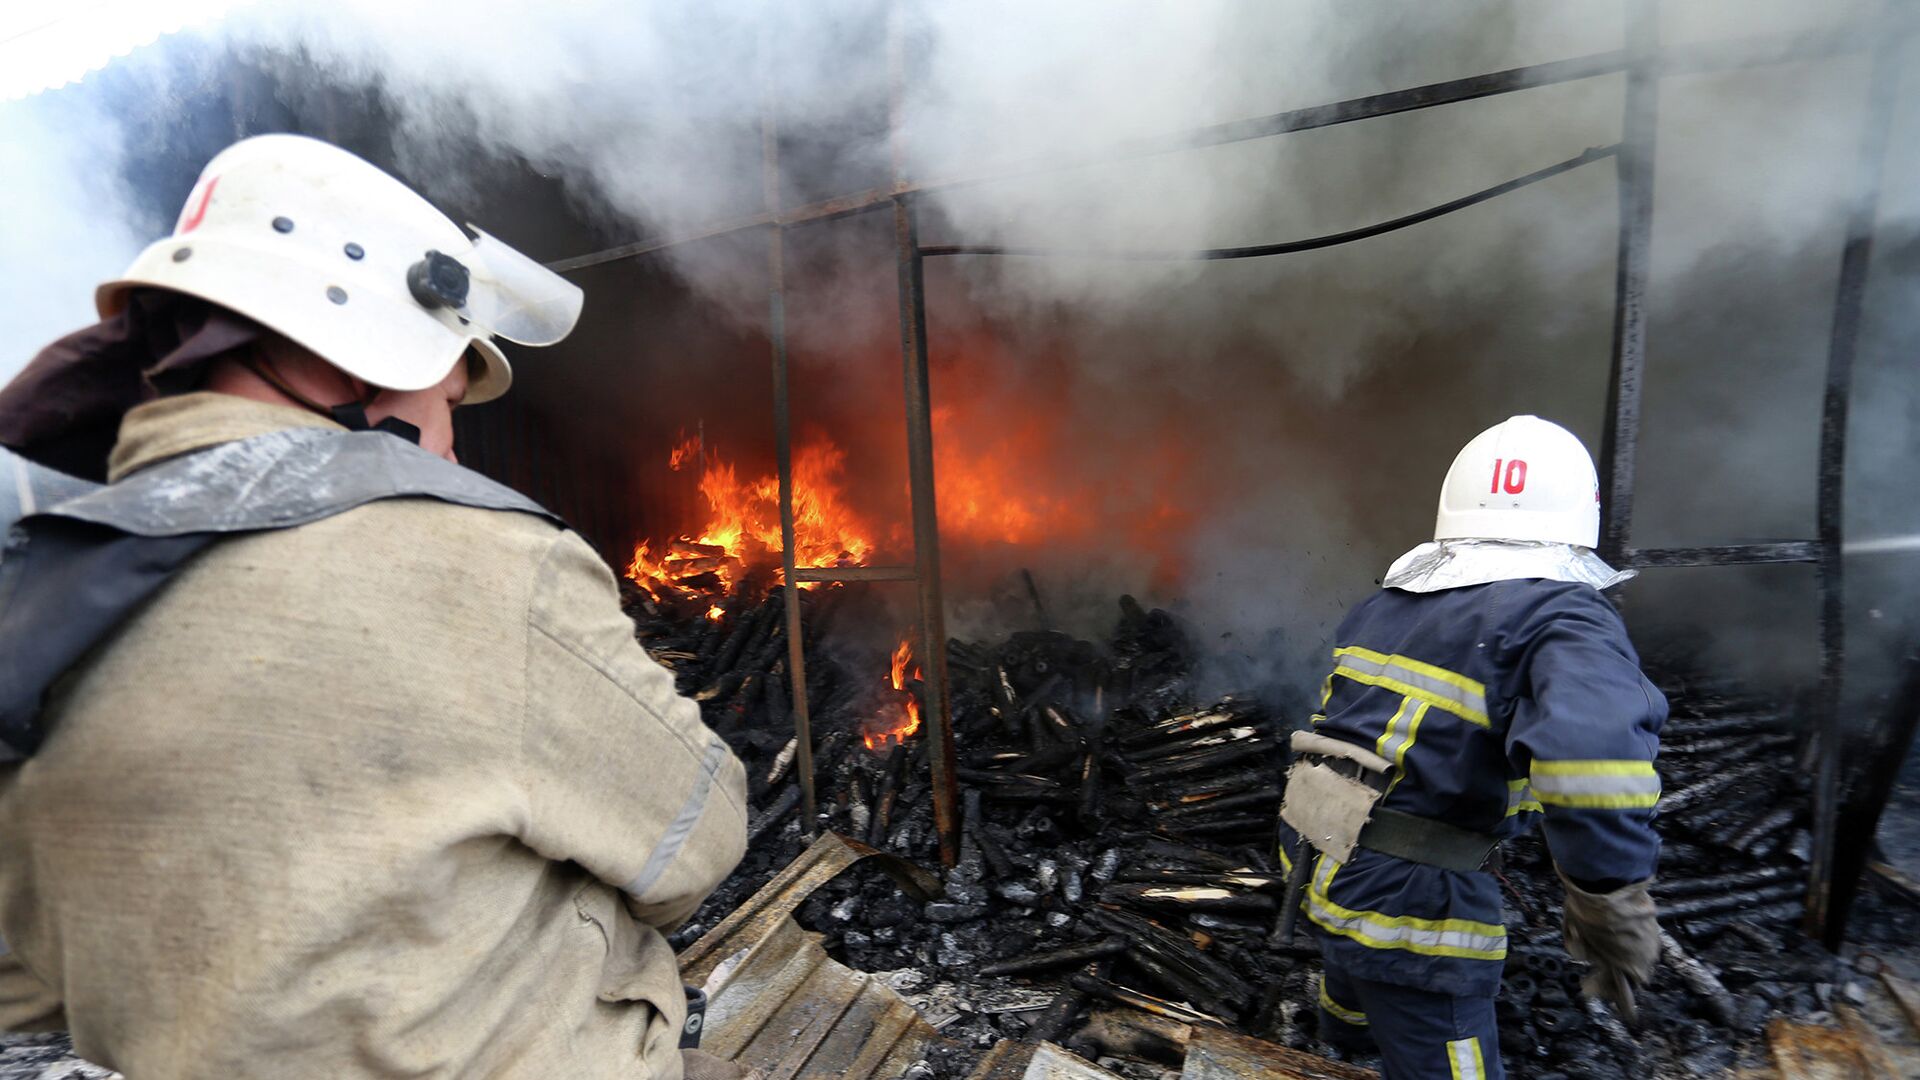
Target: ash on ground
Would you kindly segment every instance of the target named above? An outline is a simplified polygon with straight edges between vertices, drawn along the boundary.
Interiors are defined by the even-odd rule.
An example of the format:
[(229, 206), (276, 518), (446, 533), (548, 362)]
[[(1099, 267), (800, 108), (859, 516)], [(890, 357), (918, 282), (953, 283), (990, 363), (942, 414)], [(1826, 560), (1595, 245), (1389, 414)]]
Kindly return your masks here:
[(121, 1080), (121, 1074), (89, 1063), (74, 1054), (70, 1037), (66, 1033), (53, 1033), (0, 1035), (0, 1080)]
[[(1285, 882), (1273, 859), (1286, 736), (1294, 724), (1253, 695), (1196, 701), (1194, 638), (1172, 617), (1122, 599), (1114, 632), (1100, 644), (1035, 630), (994, 642), (950, 642), (949, 663), (965, 833), (944, 897), (922, 905), (901, 894), (883, 874), (856, 869), (818, 890), (797, 915), (844, 964), (881, 975), (951, 1041), (930, 1075), (961, 1076), (998, 1039), (1054, 1039), (1128, 1077), (1167, 1077), (1180, 1061), (1179, 1024), (1208, 1022), (1337, 1059), (1316, 1030), (1318, 955), (1304, 934), (1286, 949), (1268, 946)], [(1642, 1029), (1630, 1033), (1611, 1010), (1578, 993), (1584, 966), (1567, 958), (1560, 932), (1560, 890), (1538, 836), (1507, 843), (1503, 872), (1510, 946), (1498, 1009), (1503, 1053), (1513, 1076), (1550, 1080), (1713, 1075), (1762, 1060), (1769, 1019), (1830, 1020), (1836, 1007), (1864, 1002), (1879, 967), (1914, 976), (1917, 911), (1898, 892), (1864, 889), (1847, 957), (1834, 956), (1800, 933), (1809, 844), (1804, 725), (1791, 708), (1742, 695), (1735, 686), (1657, 674), (1674, 706), (1663, 740), (1659, 903), (1670, 940), (1659, 974), (1641, 996)], [(754, 812), (748, 857), (673, 941), (683, 948), (744, 901), (805, 848), (785, 681), (778, 589), (758, 599), (730, 598), (724, 619), (689, 628), (655, 605), (631, 605), (643, 641), (670, 665), (748, 766)], [(869, 750), (871, 696), (856, 689), (866, 677), (829, 658), (809, 667), (820, 827), (937, 867), (925, 737)], [(806, 643), (814, 651), (841, 598), (803, 594)]]

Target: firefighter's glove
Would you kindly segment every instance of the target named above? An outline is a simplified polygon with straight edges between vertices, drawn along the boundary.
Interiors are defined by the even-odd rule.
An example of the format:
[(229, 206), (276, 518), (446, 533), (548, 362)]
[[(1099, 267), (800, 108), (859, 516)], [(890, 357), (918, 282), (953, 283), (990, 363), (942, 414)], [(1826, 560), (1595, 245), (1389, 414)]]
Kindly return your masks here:
[(684, 1080), (763, 1080), (764, 1074), (697, 1049), (682, 1050), (684, 1073)]
[(1586, 995), (1611, 1002), (1631, 1023), (1636, 1015), (1633, 991), (1649, 982), (1661, 950), (1654, 902), (1649, 892), (1650, 879), (1606, 893), (1593, 893), (1584, 890), (1560, 874), (1565, 893), (1564, 934), (1569, 955), (1589, 963), (1593, 969), (1581, 984)]

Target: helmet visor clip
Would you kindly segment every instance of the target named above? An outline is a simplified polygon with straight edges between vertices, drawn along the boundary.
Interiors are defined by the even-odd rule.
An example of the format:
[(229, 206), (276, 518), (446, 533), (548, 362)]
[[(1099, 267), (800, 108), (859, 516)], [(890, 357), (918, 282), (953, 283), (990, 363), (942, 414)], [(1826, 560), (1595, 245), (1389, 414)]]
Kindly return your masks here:
[(429, 310), (445, 307), (456, 310), (464, 308), (468, 299), (470, 280), (468, 268), (458, 260), (435, 250), (428, 250), (424, 258), (408, 269), (407, 278), (409, 289), (416, 301)]

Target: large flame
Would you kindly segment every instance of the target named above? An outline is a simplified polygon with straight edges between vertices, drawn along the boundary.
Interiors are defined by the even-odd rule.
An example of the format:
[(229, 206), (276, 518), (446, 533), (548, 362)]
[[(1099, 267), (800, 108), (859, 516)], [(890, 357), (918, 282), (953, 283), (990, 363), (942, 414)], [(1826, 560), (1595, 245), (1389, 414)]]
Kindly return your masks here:
[[(700, 531), (662, 543), (656, 551), (653, 540), (638, 543), (625, 575), (658, 597), (670, 594), (724, 595), (753, 567), (777, 565), (782, 547), (777, 475), (742, 480), (734, 464), (721, 458), (711, 447), (683, 438), (670, 452), (669, 467), (678, 471), (701, 459), (706, 463), (698, 486), (709, 515)], [(845, 453), (825, 439), (813, 439), (795, 448), (793, 466), (796, 566), (808, 567), (867, 564), (874, 550), (873, 529), (846, 505), (840, 485)]]
[[(940, 399), (931, 411), (939, 525), (942, 539), (962, 550), (993, 551), (997, 545), (1043, 546), (1054, 551), (1124, 550), (1152, 554), (1156, 581), (1181, 578), (1194, 505), (1213, 498), (1193, 433), (1172, 422), (1149, 423), (1136, 416), (1110, 430), (1076, 417), (1072, 385), (1046, 365), (1019, 368), (1001, 355), (1005, 347), (990, 337), (972, 336), (950, 348), (966, 362), (949, 362), (941, 372)], [(638, 545), (626, 574), (656, 596), (715, 600), (731, 591), (750, 568), (772, 568), (761, 580), (777, 581), (781, 547), (776, 475), (745, 476), (698, 433), (682, 431), (667, 456), (670, 469), (696, 472), (706, 519), (696, 531), (671, 540), (652, 539)], [(796, 445), (793, 462), (796, 566), (870, 565), (879, 546), (911, 562), (912, 538), (905, 519), (875, 524), (848, 499), (849, 483), (904, 484), (905, 457), (871, 437), (871, 419), (850, 479), (847, 452), (815, 431)], [(875, 510), (872, 492), (861, 491), (860, 507)]]

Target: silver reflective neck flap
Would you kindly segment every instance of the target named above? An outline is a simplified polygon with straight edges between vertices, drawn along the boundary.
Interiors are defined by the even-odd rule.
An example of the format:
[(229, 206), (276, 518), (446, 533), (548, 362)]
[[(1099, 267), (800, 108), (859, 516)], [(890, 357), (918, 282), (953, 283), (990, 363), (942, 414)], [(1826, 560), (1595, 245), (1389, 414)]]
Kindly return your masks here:
[(32, 463), (0, 446), (0, 535), (18, 519), (97, 489), (98, 485)]
[(298, 427), (213, 446), (142, 468), (110, 485), (42, 512), (102, 525), (130, 534), (151, 537), (175, 536), (193, 532), (231, 533), (291, 527), (317, 521), (376, 500), (423, 496), (463, 506), (535, 514), (560, 524), (558, 517), (525, 496), (386, 433)]
[(1423, 543), (1400, 557), (1389, 568), (1381, 585), (1414, 593), (1426, 593), (1507, 580), (1554, 580), (1588, 585), (1602, 591), (1637, 576), (1636, 570), (1615, 570), (1589, 548), (1570, 544), (1482, 539), (1464, 539)]

